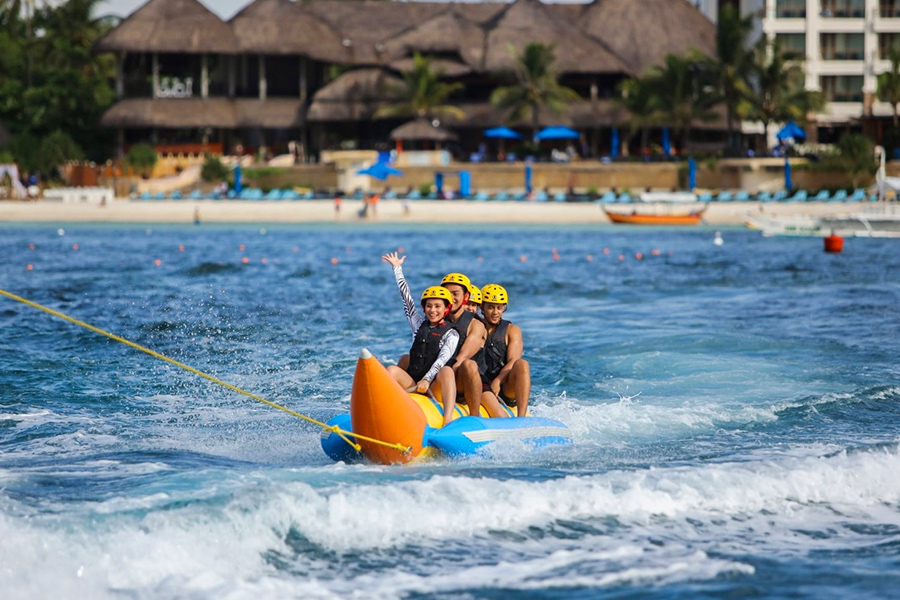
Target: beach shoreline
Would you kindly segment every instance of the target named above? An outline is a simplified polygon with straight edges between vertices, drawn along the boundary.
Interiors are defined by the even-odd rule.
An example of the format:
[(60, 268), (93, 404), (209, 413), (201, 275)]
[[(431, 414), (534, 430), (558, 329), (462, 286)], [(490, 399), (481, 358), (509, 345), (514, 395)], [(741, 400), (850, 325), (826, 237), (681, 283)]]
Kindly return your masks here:
[[(360, 200), (343, 200), (340, 212), (336, 215), (334, 203), (330, 200), (284, 201), (197, 200), (145, 201), (118, 199), (108, 205), (59, 203), (46, 201), (28, 202), (0, 202), (0, 222), (107, 223), (140, 223), (191, 224), (198, 216), (201, 223), (335, 223), (351, 225), (387, 224), (513, 224), (582, 225), (602, 225), (610, 223), (601, 206), (595, 203), (522, 202), (430, 200), (381, 200), (365, 219), (359, 215), (364, 203)], [(709, 204), (704, 220), (705, 224), (714, 226), (743, 225), (747, 216), (818, 216), (846, 214), (862, 208), (861, 204), (810, 202), (785, 203), (730, 202)], [(613, 205), (621, 210), (627, 205)]]

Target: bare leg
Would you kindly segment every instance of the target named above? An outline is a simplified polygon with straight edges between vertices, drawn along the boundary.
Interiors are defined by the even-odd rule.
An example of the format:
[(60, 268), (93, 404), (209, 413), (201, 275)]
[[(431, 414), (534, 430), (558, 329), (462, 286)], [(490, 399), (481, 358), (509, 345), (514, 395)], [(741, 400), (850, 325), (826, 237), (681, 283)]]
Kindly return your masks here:
[(481, 379), (477, 366), (473, 360), (465, 360), (456, 372), (456, 379), (457, 389), (463, 390), (469, 410), (470, 416), (480, 416), (480, 404), (482, 388)]
[(416, 384), (408, 373), (404, 370), (394, 365), (389, 365), (387, 369), (390, 375), (400, 384), (403, 389), (407, 389)]
[(505, 418), (509, 416), (502, 403), (492, 391), (486, 391), (481, 393), (481, 403), (485, 408), (490, 416), (493, 418)]
[(531, 385), (530, 372), (530, 367), (526, 360), (522, 359), (518, 359), (514, 364), (506, 381), (503, 386), (502, 391), (507, 397), (516, 399), (516, 408), (518, 417), (522, 417), (526, 416), (529, 402)]
[(409, 366), (409, 354), (404, 354), (398, 359), (397, 366), (405, 371)]
[(448, 424), (454, 419), (453, 414), (456, 404), (456, 391), (455, 374), (451, 368), (445, 366), (440, 370), (431, 387), (432, 391), (437, 397), (438, 393), (443, 398), (443, 426)]

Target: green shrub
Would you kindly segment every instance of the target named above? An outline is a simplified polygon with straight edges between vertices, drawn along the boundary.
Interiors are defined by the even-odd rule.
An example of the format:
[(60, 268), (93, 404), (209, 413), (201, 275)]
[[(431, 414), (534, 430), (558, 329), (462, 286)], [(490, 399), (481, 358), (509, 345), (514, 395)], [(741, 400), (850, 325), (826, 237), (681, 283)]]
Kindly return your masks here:
[(423, 183), (418, 186), (418, 190), (420, 194), (424, 197), (430, 194), (432, 190), (432, 184), (429, 182)]
[(125, 158), (125, 162), (132, 167), (142, 175), (148, 178), (158, 159), (157, 153), (154, 147), (145, 143), (137, 143), (130, 149)]
[(595, 196), (599, 195), (599, 189), (595, 186), (589, 186), (586, 191), (586, 193), (590, 196)]
[(31, 134), (25, 133), (20, 133), (11, 139), (6, 148), (12, 155), (20, 170), (25, 172), (34, 173), (39, 170), (38, 163), (38, 152), (40, 144), (39, 140)]
[(212, 156), (207, 156), (205, 161), (202, 166), (200, 175), (202, 180), (209, 183), (223, 181), (229, 178), (230, 170), (218, 157)]
[(38, 171), (46, 176), (51, 177), (59, 174), (59, 169), (67, 161), (84, 159), (84, 153), (75, 141), (67, 134), (58, 130), (43, 139), (38, 149), (37, 158)]

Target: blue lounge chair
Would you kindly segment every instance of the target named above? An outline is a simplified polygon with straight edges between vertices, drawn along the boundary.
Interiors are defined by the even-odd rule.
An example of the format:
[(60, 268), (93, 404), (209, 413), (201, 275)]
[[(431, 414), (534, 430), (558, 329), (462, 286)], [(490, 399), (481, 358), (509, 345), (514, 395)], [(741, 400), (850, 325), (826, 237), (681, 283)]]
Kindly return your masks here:
[(389, 200), (393, 200), (397, 198), (397, 194), (396, 191), (392, 190), (388, 190), (384, 195), (384, 199)]
[(298, 193), (298, 196), (302, 199), (307, 200), (311, 200), (315, 198), (315, 194), (313, 190), (307, 190), (301, 197)]
[(842, 202), (846, 200), (848, 195), (846, 190), (841, 189), (835, 192), (835, 193), (829, 201), (832, 202)]
[(547, 202), (549, 197), (549, 196), (546, 191), (542, 190), (536, 193), (534, 197), (535, 201), (540, 202)]
[(282, 200), (297, 200), (301, 199), (301, 195), (293, 189), (285, 190), (282, 196)]
[(607, 204), (616, 202), (618, 196), (611, 190), (604, 193), (598, 200), (599, 203)]
[(631, 202), (631, 198), (630, 194), (626, 192), (622, 194), (617, 198), (617, 202), (620, 203), (629, 203)]
[(281, 200), (282, 196), (281, 190), (276, 188), (271, 190), (266, 194), (265, 193), (264, 199), (269, 200)]
[(769, 202), (773, 201), (772, 195), (766, 191), (762, 191), (757, 194), (756, 199), (759, 202)]
[(180, 191), (176, 190), (177, 191), (172, 192), (169, 197), (173, 200), (179, 200), (183, 199), (183, 195)]
[(144, 191), (138, 198), (138, 199), (143, 200), (149, 200), (153, 197), (152, 196), (149, 191)]
[(787, 202), (804, 202), (807, 200), (808, 194), (806, 190), (799, 190), (793, 194), (794, 195), (786, 199)]
[(778, 190), (773, 196), (773, 201), (778, 202), (780, 202), (786, 200), (788, 196), (788, 192), (785, 190)]
[(482, 192), (478, 192), (474, 195), (474, 199), (477, 201), (486, 201), (490, 199), (489, 193), (485, 192), (481, 191)]
[(746, 202), (750, 200), (749, 193), (743, 190), (735, 193), (734, 200), (738, 202)]
[(494, 200), (499, 201), (505, 201), (509, 200), (509, 196), (507, 192), (505, 191), (499, 191), (493, 198)]
[(408, 199), (413, 200), (418, 200), (422, 198), (421, 193), (417, 190), (412, 190), (407, 196)]
[(852, 195), (846, 200), (849, 202), (858, 202), (863, 201), (866, 197), (866, 191), (863, 189), (856, 189)]
[(829, 201), (830, 195), (829, 190), (820, 190), (815, 196), (811, 198), (812, 201), (821, 202), (825, 202)]
[(565, 202), (567, 196), (565, 192), (558, 192), (554, 194), (553, 199), (556, 202)]
[(712, 201), (713, 197), (711, 193), (707, 192), (702, 192), (704, 193), (699, 194), (698, 199), (699, 202), (703, 202), (707, 203)]
[(720, 202), (729, 202), (733, 200), (733, 197), (731, 192), (727, 191), (721, 191), (716, 199)]
[(200, 200), (202, 195), (199, 189), (195, 189), (188, 195), (188, 199), (195, 200)]
[(165, 199), (165, 195), (163, 192), (159, 192), (152, 196), (153, 201), (154, 200), (163, 200)]

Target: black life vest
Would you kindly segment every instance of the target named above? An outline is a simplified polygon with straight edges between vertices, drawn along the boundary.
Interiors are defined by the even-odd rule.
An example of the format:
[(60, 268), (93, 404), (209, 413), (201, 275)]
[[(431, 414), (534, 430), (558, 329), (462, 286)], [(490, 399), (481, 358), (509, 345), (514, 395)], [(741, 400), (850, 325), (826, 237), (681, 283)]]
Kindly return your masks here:
[(482, 380), (489, 383), (495, 379), (507, 361), (507, 352), (506, 333), (510, 322), (501, 319), (499, 323), (493, 332), (488, 332), (484, 347), (484, 354), (485, 370)]
[(425, 319), (418, 329), (409, 352), (410, 361), (407, 372), (415, 382), (420, 381), (436, 361), (439, 354), (440, 346), (443, 335), (453, 327), (447, 321), (442, 321), (437, 325), (432, 326), (429, 321)]
[[(453, 366), (456, 362), (456, 357), (463, 345), (467, 337), (468, 329), (473, 319), (475, 319), (475, 314), (465, 310), (455, 323), (452, 323), (452, 327), (458, 332), (459, 338), (458, 345), (453, 357), (448, 361), (447, 366)], [(476, 364), (481, 375), (485, 372), (484, 348), (482, 346), (471, 358)]]

